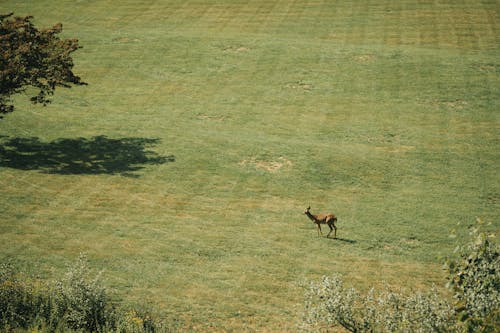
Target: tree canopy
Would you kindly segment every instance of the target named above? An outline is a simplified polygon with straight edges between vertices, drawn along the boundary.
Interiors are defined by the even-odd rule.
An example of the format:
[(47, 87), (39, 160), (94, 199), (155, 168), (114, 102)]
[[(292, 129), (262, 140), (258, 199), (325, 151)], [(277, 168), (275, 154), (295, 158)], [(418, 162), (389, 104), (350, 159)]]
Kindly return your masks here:
[(31, 98), (31, 102), (45, 105), (50, 102), (49, 96), (53, 94), (57, 86), (66, 87), (85, 84), (80, 77), (73, 73), (73, 61), (71, 54), (80, 48), (76, 39), (62, 39), (58, 37), (62, 30), (62, 24), (58, 23), (51, 28), (38, 30), (32, 22), (33, 16), (20, 17), (14, 16), (12, 12), (8, 14), (0, 14), (0, 118), (14, 110), (11, 99), (12, 95), (24, 92), (30, 87), (35, 89)]

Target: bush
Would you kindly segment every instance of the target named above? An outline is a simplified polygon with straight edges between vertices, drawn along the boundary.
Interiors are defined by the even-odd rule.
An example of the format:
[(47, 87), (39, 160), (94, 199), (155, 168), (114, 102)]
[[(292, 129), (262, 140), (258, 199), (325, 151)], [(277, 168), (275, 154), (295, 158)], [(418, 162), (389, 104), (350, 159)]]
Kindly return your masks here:
[(448, 262), (448, 269), (450, 273), (448, 286), (454, 293), (454, 297), (456, 301), (455, 306), (458, 323), (461, 330), (467, 332), (473, 332), (494, 331), (495, 326), (500, 328), (500, 248), (498, 244), (494, 244), (489, 238), (495, 235), (488, 235), (480, 230), (482, 222), (478, 221), (477, 227), (473, 228), (471, 232), (472, 240), (469, 244), (456, 248), (460, 258)]
[(84, 255), (80, 255), (78, 262), (72, 267), (68, 271), (64, 278), (56, 282), (53, 294), (54, 298), (55, 311), (57, 314), (57, 318), (61, 318), (65, 322), (67, 326), (73, 329), (82, 329), (90, 332), (101, 331), (108, 324), (113, 324), (114, 313), (107, 296), (105, 289), (100, 282), (100, 275), (94, 278), (91, 278), (87, 260)]
[(471, 243), (458, 248), (459, 258), (448, 262), (449, 286), (454, 293), (455, 305), (446, 298), (439, 295), (434, 288), (426, 293), (418, 292), (407, 295), (387, 289), (380, 291), (372, 290), (364, 296), (352, 287), (345, 287), (341, 276), (325, 277), (319, 282), (311, 282), (305, 296), (305, 313), (301, 327), (303, 331), (313, 331), (340, 326), (351, 332), (495, 332), (500, 326), (500, 267), (499, 246), (491, 242), (485, 233), (480, 233), (478, 228), (473, 228)]
[(360, 294), (357, 290), (351, 287), (345, 287), (342, 279), (338, 274), (331, 277), (325, 277), (318, 283), (312, 282), (306, 294), (306, 312), (302, 329), (306, 331), (313, 331), (339, 325), (351, 332), (444, 332), (450, 325), (453, 313), (451, 306), (442, 300), (434, 289), (424, 294), (419, 292), (409, 295), (391, 290), (387, 288), (382, 291), (377, 291), (373, 289), (365, 295)]
[(73, 331), (82, 332), (148, 332), (148, 333), (169, 331), (169, 327), (154, 319), (147, 311), (117, 309), (108, 296), (106, 290), (101, 284), (100, 275), (93, 277), (89, 268), (87, 258), (82, 254), (76, 264), (71, 267), (63, 278), (53, 283), (42, 283), (18, 273), (9, 262), (0, 264), (0, 331), (6, 332), (27, 330), (45, 332), (69, 332)]
[(47, 285), (42, 284), (34, 280), (31, 280), (16, 271), (12, 262), (0, 263), (0, 327), (7, 331), (14, 329), (39, 326), (37, 323), (42, 323), (46, 326), (51, 322), (57, 323), (58, 320), (54, 318), (52, 310), (54, 306), (52, 296)]

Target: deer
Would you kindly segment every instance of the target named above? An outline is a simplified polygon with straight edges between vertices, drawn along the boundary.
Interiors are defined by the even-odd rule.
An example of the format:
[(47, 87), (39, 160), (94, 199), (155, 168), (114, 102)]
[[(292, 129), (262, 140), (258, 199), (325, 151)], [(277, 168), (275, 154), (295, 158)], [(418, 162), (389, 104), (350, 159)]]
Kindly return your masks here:
[(310, 206), (305, 210), (304, 214), (306, 215), (317, 225), (318, 229), (318, 237), (323, 234), (321, 228), (321, 224), (327, 224), (330, 229), (330, 231), (327, 236), (328, 239), (332, 231), (334, 231), (334, 239), (337, 239), (336, 235), (337, 227), (335, 226), (335, 222), (337, 222), (337, 217), (333, 214), (322, 214), (314, 215), (310, 213), (311, 206), (310, 208)]

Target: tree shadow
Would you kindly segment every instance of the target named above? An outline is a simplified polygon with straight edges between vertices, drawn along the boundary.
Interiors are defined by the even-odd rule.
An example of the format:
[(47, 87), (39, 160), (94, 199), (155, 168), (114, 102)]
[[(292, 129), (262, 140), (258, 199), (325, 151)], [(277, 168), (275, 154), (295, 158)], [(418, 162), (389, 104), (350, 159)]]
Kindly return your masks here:
[(146, 150), (149, 146), (157, 144), (160, 139), (138, 138), (126, 138), (114, 139), (103, 136), (97, 136), (92, 138), (60, 139), (49, 142), (43, 142), (38, 138), (18, 138), (0, 137), (0, 167), (6, 167), (24, 170), (38, 170), (45, 173), (56, 174), (71, 174), (75, 175), (86, 174), (119, 174), (125, 176), (138, 177), (135, 173), (146, 165), (156, 165), (175, 161), (175, 156), (160, 156), (154, 152)]

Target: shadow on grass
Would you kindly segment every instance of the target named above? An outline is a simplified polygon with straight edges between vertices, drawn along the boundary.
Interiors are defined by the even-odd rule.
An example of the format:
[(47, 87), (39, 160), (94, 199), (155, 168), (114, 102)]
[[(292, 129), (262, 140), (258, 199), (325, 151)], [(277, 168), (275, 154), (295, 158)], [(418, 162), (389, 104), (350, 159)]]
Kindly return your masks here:
[(146, 165), (162, 164), (175, 161), (175, 156), (160, 156), (154, 152), (145, 149), (158, 143), (160, 139), (136, 138), (128, 138), (112, 139), (105, 136), (97, 136), (92, 138), (60, 139), (49, 142), (43, 142), (38, 138), (18, 138), (0, 137), (0, 167), (6, 167), (24, 170), (38, 170), (46, 173), (57, 174), (71, 174), (75, 175), (86, 174), (119, 174), (125, 176), (138, 177), (135, 173)]
[(339, 241), (348, 243), (352, 244), (357, 243), (355, 242), (357, 241), (348, 239), (340, 238), (336, 237), (338, 238), (328, 238), (335, 241)]

